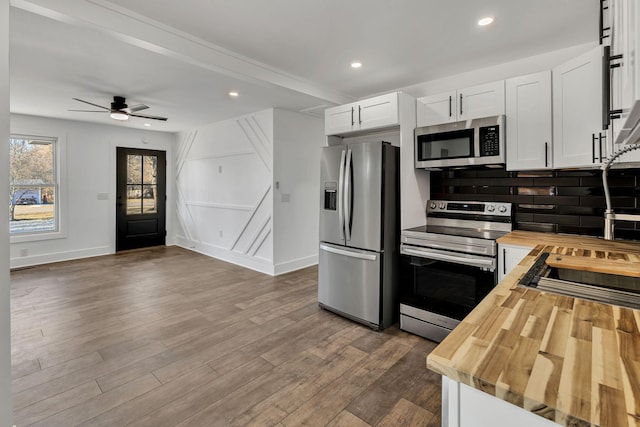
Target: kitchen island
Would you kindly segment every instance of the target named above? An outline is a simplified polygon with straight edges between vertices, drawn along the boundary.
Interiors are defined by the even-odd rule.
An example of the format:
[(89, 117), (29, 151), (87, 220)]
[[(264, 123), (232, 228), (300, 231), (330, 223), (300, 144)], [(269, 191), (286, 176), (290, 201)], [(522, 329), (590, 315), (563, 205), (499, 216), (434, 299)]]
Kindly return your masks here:
[[(554, 425), (550, 420), (561, 425), (635, 426), (640, 424), (640, 311), (591, 301), (518, 287), (517, 282), (541, 253), (547, 252), (569, 256), (609, 260), (617, 265), (625, 263), (640, 263), (640, 243), (608, 241), (596, 238), (515, 231), (498, 242), (535, 247), (427, 358), (427, 367), (445, 376), (442, 386), (455, 389), (449, 391), (449, 411), (442, 416), (448, 418), (451, 426), (482, 425), (500, 426), (516, 425), (520, 427)], [(483, 417), (493, 421), (483, 425)]]

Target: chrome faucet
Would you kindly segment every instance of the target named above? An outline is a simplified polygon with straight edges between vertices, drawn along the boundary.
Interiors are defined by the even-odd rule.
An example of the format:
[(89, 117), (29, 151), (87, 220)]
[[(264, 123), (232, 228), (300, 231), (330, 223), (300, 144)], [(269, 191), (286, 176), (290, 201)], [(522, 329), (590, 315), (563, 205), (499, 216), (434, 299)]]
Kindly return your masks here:
[(640, 148), (640, 144), (630, 144), (612, 154), (607, 160), (605, 164), (601, 167), (602, 171), (602, 178), (606, 204), (604, 230), (604, 240), (614, 240), (614, 224), (615, 220), (632, 221), (640, 221), (640, 215), (634, 214), (615, 214), (611, 206), (610, 194), (607, 179), (607, 173), (614, 161), (620, 156), (629, 152)]

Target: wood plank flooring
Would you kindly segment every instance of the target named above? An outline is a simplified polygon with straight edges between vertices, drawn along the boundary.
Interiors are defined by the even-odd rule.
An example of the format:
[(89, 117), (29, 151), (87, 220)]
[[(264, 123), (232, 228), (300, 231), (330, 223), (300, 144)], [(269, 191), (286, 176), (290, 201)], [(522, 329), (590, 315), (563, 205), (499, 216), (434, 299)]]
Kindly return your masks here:
[(440, 377), (426, 368), (425, 358), (436, 344), (399, 330), (396, 325), (380, 333), (317, 308), (317, 268), (313, 267), (274, 278), (177, 247), (159, 247), (19, 270), (11, 273), (13, 394), (14, 423), (17, 427), (34, 426), (304, 426), (440, 426)]

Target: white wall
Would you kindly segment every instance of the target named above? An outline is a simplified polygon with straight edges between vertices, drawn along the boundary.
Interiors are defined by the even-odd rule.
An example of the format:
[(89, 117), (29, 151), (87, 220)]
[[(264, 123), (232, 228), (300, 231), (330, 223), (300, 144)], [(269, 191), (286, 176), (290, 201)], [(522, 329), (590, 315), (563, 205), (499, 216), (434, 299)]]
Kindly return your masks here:
[[(9, 268), (9, 239), (8, 234), (9, 224), (8, 209), (0, 209), (0, 425), (11, 425), (11, 411), (12, 407), (11, 394), (11, 359), (10, 324), (10, 291)], [(0, 140), (8, 141), (9, 135), (9, 0), (1, 0), (0, 5)], [(0, 200), (9, 200), (8, 149), (0, 150)]]
[(273, 275), (273, 243), (272, 228), (273, 199), (272, 190), (273, 148), (273, 109), (260, 112), (204, 126), (189, 132), (180, 133), (176, 161), (177, 201), (177, 218), (176, 239), (178, 244), (205, 254)]
[[(177, 215), (176, 240), (179, 245), (214, 257), (272, 275), (317, 263), (318, 223), (319, 147), (325, 143), (322, 120), (296, 113), (274, 109), (269, 109), (180, 133), (176, 169), (177, 191)], [(283, 202), (282, 195), (289, 195), (289, 202)], [(274, 189), (277, 180), (280, 189)]]
[[(172, 244), (175, 196), (173, 152), (176, 138), (174, 134), (131, 129), (122, 127), (21, 115), (11, 115), (11, 133), (59, 137), (61, 152), (60, 224), (62, 232), (61, 238), (28, 242), (12, 242), (10, 246), (11, 268), (106, 254), (115, 253), (115, 236), (116, 146), (161, 150), (167, 151), (167, 224), (168, 244)], [(98, 200), (98, 193), (108, 193), (108, 200)]]
[(274, 260), (275, 275), (316, 264), (318, 260), (320, 193), (320, 165), (321, 147), (326, 144), (323, 120), (302, 114), (276, 109), (274, 120)]

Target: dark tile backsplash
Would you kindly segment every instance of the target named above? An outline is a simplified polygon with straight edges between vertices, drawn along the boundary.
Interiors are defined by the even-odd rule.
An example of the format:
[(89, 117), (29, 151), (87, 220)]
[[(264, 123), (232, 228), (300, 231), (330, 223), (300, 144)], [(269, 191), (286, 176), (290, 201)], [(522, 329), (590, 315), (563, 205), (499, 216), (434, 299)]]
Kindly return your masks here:
[[(514, 229), (600, 236), (603, 235), (604, 221), (603, 217), (606, 206), (600, 171), (552, 171), (530, 172), (508, 172), (503, 169), (477, 168), (479, 169), (454, 169), (431, 172), (431, 199), (438, 199), (512, 202), (514, 209)], [(640, 214), (640, 169), (609, 170), (608, 178), (613, 210), (618, 213)], [(615, 233), (616, 238), (640, 240), (640, 223), (617, 221)]]

